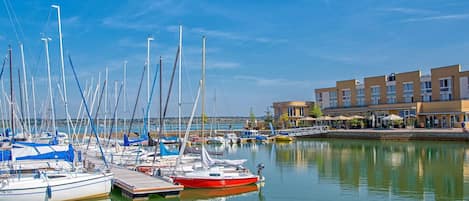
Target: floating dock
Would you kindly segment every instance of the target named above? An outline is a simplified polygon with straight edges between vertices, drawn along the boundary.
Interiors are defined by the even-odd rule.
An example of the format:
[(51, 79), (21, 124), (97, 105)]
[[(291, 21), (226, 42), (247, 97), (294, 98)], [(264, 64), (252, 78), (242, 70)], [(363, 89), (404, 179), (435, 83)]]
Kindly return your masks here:
[(179, 196), (180, 191), (184, 190), (184, 186), (180, 185), (176, 185), (157, 177), (153, 177), (149, 175), (135, 171), (130, 170), (122, 168), (115, 167), (110, 170), (114, 175), (114, 185), (120, 188), (123, 196), (133, 200), (146, 200), (151, 195), (159, 195), (163, 197), (174, 197)]
[[(114, 187), (121, 188), (122, 196), (134, 200), (148, 200), (150, 195), (158, 195), (166, 198), (169, 197), (177, 197), (184, 188), (184, 185), (176, 185), (160, 177), (155, 177), (139, 172), (135, 171), (122, 167), (117, 166), (113, 164), (109, 164), (111, 168), (110, 170), (113, 174), (114, 177), (113, 182)], [(103, 165), (103, 161), (97, 158), (96, 152), (90, 151), (87, 154), (87, 161), (92, 163), (97, 164)]]

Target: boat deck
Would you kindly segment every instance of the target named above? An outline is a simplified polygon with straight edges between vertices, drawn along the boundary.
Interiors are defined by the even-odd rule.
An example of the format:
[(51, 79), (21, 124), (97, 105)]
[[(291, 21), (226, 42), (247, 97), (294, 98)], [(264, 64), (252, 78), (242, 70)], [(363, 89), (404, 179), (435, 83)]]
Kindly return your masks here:
[(149, 175), (135, 171), (130, 170), (122, 168), (115, 167), (110, 170), (114, 173), (114, 185), (120, 188), (122, 191), (123, 196), (127, 197), (133, 200), (138, 199), (146, 199), (150, 195), (157, 194), (161, 196), (166, 197), (178, 196), (180, 192), (185, 188), (181, 185), (176, 185), (157, 177), (153, 177)]

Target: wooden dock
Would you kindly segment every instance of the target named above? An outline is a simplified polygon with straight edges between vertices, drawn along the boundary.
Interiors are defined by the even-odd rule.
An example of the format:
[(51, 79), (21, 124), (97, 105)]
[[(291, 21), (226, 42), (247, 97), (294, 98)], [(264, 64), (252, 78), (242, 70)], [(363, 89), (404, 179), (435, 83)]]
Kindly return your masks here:
[(122, 168), (115, 167), (110, 170), (114, 175), (114, 186), (119, 187), (122, 191), (123, 196), (133, 200), (137, 200), (148, 199), (149, 196), (157, 194), (163, 197), (172, 197), (179, 196), (180, 191), (184, 190), (184, 186), (180, 185), (176, 185), (157, 177), (153, 177), (149, 175), (135, 171), (130, 170)]
[[(181, 185), (176, 185), (172, 183), (167, 181), (160, 177), (154, 177), (149, 175), (112, 164), (110, 164), (111, 168), (110, 170), (114, 176), (113, 183), (114, 187), (120, 188), (123, 196), (128, 198), (132, 200), (147, 200), (150, 195), (159, 195), (163, 197), (174, 197), (179, 196), (180, 192), (185, 188)], [(88, 151), (86, 159), (87, 161), (95, 164), (104, 165), (102, 160), (97, 158), (97, 153), (93, 151)]]

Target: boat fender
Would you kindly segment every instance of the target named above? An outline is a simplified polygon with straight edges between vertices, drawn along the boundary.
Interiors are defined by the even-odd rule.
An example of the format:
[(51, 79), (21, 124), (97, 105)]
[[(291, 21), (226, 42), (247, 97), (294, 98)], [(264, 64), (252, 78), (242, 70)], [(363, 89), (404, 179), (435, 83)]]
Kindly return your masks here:
[(47, 198), (50, 199), (52, 198), (52, 191), (50, 186), (48, 185), (46, 189)]

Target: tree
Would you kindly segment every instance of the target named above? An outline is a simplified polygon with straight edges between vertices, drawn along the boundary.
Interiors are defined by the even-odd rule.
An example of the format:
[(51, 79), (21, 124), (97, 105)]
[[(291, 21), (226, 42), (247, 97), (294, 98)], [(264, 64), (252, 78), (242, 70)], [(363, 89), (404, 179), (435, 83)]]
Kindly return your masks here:
[(309, 115), (314, 118), (317, 118), (322, 116), (323, 114), (320, 107), (318, 105), (314, 104), (314, 106), (310, 108)]
[(251, 128), (257, 126), (256, 124), (255, 126), (256, 117), (253, 111), (252, 107), (250, 108), (249, 119), (250, 119), (249, 123), (249, 127)]
[(282, 122), (282, 127), (285, 128), (289, 120), (289, 117), (287, 113), (283, 113), (280, 117), (280, 122)]
[(208, 117), (205, 112), (204, 114), (203, 112), (202, 116), (202, 120), (204, 124), (207, 124), (208, 122)]

